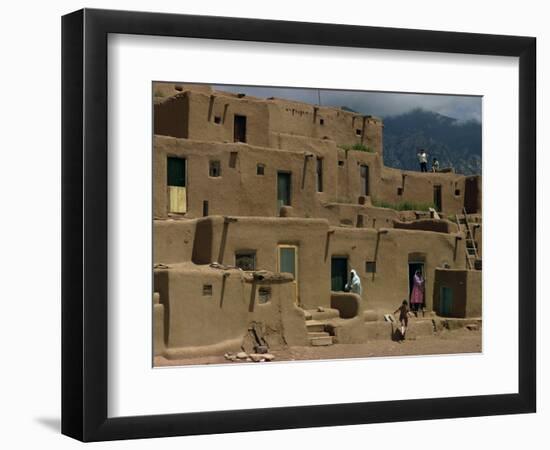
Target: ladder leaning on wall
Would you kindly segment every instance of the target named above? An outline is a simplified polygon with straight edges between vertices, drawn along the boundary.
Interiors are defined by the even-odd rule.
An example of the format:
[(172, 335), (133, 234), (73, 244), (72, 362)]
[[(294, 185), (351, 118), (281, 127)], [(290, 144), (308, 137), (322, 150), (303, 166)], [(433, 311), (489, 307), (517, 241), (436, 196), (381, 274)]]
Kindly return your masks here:
[[(456, 216), (456, 220), (458, 227), (459, 232), (464, 232), (466, 239), (466, 257), (468, 268), (473, 271), (476, 267), (475, 261), (479, 259), (476, 242), (475, 243), (472, 227), (468, 219), (468, 215), (465, 208), (463, 208), (463, 217)], [(463, 230), (461, 224), (465, 225)]]

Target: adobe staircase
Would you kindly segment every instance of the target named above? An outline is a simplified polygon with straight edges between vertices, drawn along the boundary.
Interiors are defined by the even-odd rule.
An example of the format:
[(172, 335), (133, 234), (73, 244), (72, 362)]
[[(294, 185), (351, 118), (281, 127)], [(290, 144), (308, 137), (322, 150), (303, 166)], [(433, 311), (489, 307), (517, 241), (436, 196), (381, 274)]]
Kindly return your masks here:
[(312, 310), (304, 310), (305, 321), (308, 335), (308, 339), (311, 346), (327, 346), (333, 344), (333, 336), (326, 330), (330, 329), (328, 325), (330, 320), (339, 318), (339, 311), (331, 308), (320, 308)]
[[(468, 269), (473, 270), (478, 270), (481, 266), (481, 260), (479, 257), (476, 243), (474, 239), (473, 231), (473, 227), (468, 218), (468, 215), (465, 208), (463, 208), (463, 214), (460, 218), (457, 214), (456, 216), (456, 220), (458, 227), (459, 232), (464, 232), (466, 239), (466, 257)], [(465, 227), (461, 227), (462, 224)]]

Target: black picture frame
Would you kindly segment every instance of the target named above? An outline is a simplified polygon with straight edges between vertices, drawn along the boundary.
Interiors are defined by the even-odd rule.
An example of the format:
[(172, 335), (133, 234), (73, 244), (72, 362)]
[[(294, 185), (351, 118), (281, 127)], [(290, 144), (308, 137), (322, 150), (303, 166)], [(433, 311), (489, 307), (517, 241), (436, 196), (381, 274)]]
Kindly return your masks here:
[[(536, 412), (536, 109), (536, 38), (530, 37), (462, 33), (234, 18), (83, 9), (62, 17), (62, 433), (83, 441), (91, 441), (247, 431), (405, 421)], [(445, 398), (322, 405), (111, 418), (107, 416), (108, 385), (107, 330), (107, 236), (107, 36), (111, 33), (284, 43), (488, 55), (514, 56), (519, 58), (519, 293), (519, 380), (518, 393)]]

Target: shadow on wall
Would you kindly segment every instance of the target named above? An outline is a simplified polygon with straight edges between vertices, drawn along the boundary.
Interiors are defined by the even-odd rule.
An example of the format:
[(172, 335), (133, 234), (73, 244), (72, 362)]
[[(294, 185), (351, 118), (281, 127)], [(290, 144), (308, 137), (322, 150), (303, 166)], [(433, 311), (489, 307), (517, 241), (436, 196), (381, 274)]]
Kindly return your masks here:
[(196, 264), (211, 264), (213, 239), (213, 223), (211, 219), (204, 219), (197, 222), (196, 227), (193, 244), (192, 258), (192, 262)]

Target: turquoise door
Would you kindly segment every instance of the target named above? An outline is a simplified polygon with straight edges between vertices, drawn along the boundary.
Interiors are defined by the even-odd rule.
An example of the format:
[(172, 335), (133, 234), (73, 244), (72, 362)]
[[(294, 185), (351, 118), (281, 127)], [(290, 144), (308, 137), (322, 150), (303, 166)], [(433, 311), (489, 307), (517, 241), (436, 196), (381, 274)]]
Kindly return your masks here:
[(291, 174), (287, 172), (278, 172), (277, 177), (277, 201), (278, 209), (285, 205), (291, 205)]
[(444, 316), (448, 316), (452, 315), (453, 309), (453, 292), (452, 288), (446, 287), (441, 287), (440, 292), (440, 315)]

